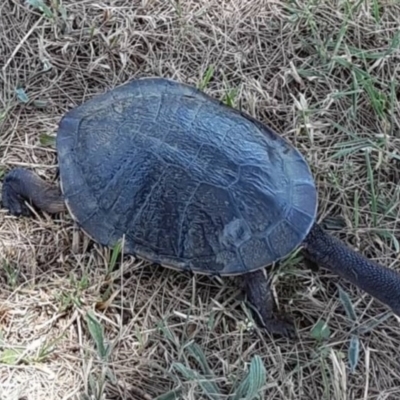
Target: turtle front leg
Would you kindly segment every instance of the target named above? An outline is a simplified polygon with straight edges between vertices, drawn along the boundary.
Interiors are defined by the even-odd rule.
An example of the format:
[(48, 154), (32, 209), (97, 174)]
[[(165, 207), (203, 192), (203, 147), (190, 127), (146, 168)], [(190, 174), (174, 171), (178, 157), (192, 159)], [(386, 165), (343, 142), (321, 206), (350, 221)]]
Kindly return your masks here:
[(279, 315), (275, 315), (273, 311), (274, 305), (274, 298), (268, 281), (264, 274), (263, 270), (259, 270), (241, 276), (242, 282), (241, 281), (242, 290), (246, 293), (248, 301), (255, 312), (259, 325), (270, 333), (292, 338), (296, 336), (294, 325), (289, 321)]
[(26, 206), (25, 201), (29, 202), (38, 209), (51, 214), (61, 212), (66, 209), (61, 192), (57, 187), (46, 182), (34, 173), (28, 170), (20, 168), (16, 168), (7, 173), (4, 179), (2, 189), (2, 202), (4, 207), (14, 216), (28, 216), (31, 214), (29, 208)]

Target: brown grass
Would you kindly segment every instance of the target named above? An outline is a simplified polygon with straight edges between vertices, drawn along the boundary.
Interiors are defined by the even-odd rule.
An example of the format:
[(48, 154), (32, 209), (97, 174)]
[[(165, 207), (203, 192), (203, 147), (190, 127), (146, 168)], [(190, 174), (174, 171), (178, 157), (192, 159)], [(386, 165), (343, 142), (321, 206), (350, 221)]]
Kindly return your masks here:
[[(224, 1), (105, 0), (101, 1), (69, 0), (47, 2), (53, 18), (19, 0), (3, 0), (0, 4), (0, 124), (0, 173), (19, 165), (28, 167), (51, 180), (56, 176), (56, 152), (43, 135), (54, 135), (62, 113), (82, 102), (132, 78), (153, 75), (172, 78), (199, 86), (210, 67), (214, 72), (204, 91), (222, 100), (228, 93), (235, 104), (274, 128), (301, 150), (312, 167), (320, 192), (319, 218), (339, 226), (334, 234), (372, 258), (392, 268), (399, 268), (400, 208), (400, 172), (399, 45), (398, 24), (400, 8), (395, 2), (302, 1), (293, 2), (236, 0)], [(360, 354), (355, 373), (349, 371), (349, 347), (352, 325), (339, 299), (336, 283), (348, 292), (360, 323), (369, 322), (386, 310), (380, 303), (324, 270), (313, 272), (291, 258), (274, 271), (274, 285), (280, 308), (295, 318), (300, 337), (297, 343), (263, 336), (256, 328), (246, 330), (248, 313), (232, 281), (193, 277), (128, 258), (109, 271), (113, 251), (92, 244), (82, 233), (76, 230), (68, 214), (59, 219), (42, 216), (17, 219), (0, 210), (0, 399), (152, 399), (178, 387), (184, 399), (207, 399), (198, 379), (188, 379), (174, 368), (178, 362), (201, 373), (199, 365), (186, 351), (191, 341), (200, 345), (222, 395), (214, 398), (229, 398), (237, 382), (243, 379), (255, 354), (261, 357), (268, 376), (259, 398), (278, 399), (400, 399), (400, 332), (398, 319), (391, 317), (360, 337)], [(89, 327), (90, 311), (104, 330), (104, 341), (111, 346), (109, 357), (103, 358)], [(327, 321), (330, 331), (326, 341), (317, 341), (310, 333), (319, 320)], [(17, 96), (16, 88), (22, 88), (30, 100), (26, 104)]]

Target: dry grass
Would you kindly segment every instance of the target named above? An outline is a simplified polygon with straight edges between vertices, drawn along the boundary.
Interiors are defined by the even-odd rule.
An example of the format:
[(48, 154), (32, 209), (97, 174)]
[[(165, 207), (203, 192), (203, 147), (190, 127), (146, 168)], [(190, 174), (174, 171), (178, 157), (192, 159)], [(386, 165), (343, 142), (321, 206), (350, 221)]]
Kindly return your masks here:
[[(137, 76), (159, 75), (206, 87), (206, 93), (229, 100), (279, 131), (303, 152), (313, 169), (320, 193), (320, 217), (339, 227), (334, 234), (384, 265), (399, 268), (400, 194), (399, 26), (400, 8), (395, 1), (292, 1), (216, 0), (179, 2), (160, 0), (51, 1), (45, 13), (19, 0), (3, 0), (0, 4), (0, 64), (1, 68), (0, 117), (0, 173), (16, 166), (26, 166), (53, 180), (56, 175), (56, 152), (47, 139), (56, 132), (57, 123), (64, 112), (91, 97)], [(349, 372), (349, 349), (352, 325), (340, 301), (336, 284), (346, 289), (357, 314), (357, 323), (369, 323), (387, 309), (373, 299), (324, 270), (315, 273), (305, 268), (303, 263), (291, 258), (274, 271), (274, 283), (280, 307), (295, 317), (300, 337), (297, 343), (262, 336), (257, 329), (246, 330), (247, 311), (233, 282), (194, 277), (128, 259), (114, 265), (113, 250), (98, 248), (76, 230), (67, 214), (61, 220), (39, 215), (33, 219), (17, 219), (0, 210), (0, 399), (152, 399), (176, 388), (184, 399), (227, 398), (246, 374), (255, 354), (262, 358), (268, 377), (260, 393), (262, 399), (400, 399), (400, 322), (391, 316), (369, 332), (359, 335), (360, 351), (355, 373)], [(180, 365), (203, 374), (201, 366), (190, 353), (190, 343), (197, 343), (212, 372), (205, 382), (178, 369)], [(329, 325), (326, 340), (317, 340), (310, 334), (320, 319)], [(222, 395), (207, 398), (204, 391), (215, 381)], [(204, 79), (212, 71), (211, 80)]]

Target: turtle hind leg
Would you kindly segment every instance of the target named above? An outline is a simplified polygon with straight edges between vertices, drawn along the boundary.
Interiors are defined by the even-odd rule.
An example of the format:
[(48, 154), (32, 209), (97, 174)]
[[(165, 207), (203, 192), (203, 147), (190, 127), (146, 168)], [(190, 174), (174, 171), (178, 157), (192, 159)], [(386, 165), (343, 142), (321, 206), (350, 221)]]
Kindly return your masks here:
[(4, 207), (14, 216), (29, 216), (32, 214), (24, 201), (30, 202), (36, 208), (51, 214), (61, 212), (66, 209), (61, 192), (57, 187), (46, 182), (34, 173), (28, 170), (20, 168), (16, 168), (7, 173), (4, 179), (2, 189), (2, 202)]
[(260, 326), (273, 335), (278, 335), (290, 338), (297, 337), (293, 323), (286, 318), (275, 314), (273, 310), (274, 306), (274, 298), (268, 281), (262, 269), (257, 271), (248, 273), (242, 276), (241, 277), (242, 281), (241, 285), (251, 306), (255, 310), (256, 318)]

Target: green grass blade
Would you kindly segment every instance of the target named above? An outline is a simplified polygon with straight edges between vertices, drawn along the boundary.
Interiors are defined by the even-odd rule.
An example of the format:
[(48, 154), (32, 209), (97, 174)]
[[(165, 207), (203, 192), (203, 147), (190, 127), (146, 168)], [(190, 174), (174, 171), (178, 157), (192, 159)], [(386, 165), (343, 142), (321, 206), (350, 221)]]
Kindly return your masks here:
[(214, 73), (214, 69), (213, 66), (209, 66), (206, 71), (202, 79), (198, 85), (198, 89), (203, 90), (207, 87), (212, 78)]
[(181, 363), (174, 363), (173, 366), (185, 379), (190, 380), (196, 382), (201, 388), (204, 394), (208, 399), (213, 400), (221, 400), (221, 394), (217, 385), (212, 381), (208, 379), (199, 373), (187, 367)]
[(156, 397), (154, 400), (180, 400), (182, 397), (182, 392), (183, 392), (182, 388), (179, 388), (169, 391), (168, 392)]
[(29, 98), (26, 92), (23, 88), (19, 88), (15, 90), (17, 97), (17, 98), (20, 102), (25, 104), (29, 102)]
[(349, 359), (350, 369), (353, 374), (358, 364), (360, 348), (360, 344), (358, 336), (354, 335), (351, 336), (351, 337), (349, 349)]
[(311, 336), (315, 339), (319, 341), (322, 341), (329, 338), (331, 334), (331, 332), (329, 326), (325, 320), (319, 320), (315, 325), (312, 330), (311, 332)]
[(209, 377), (213, 377), (214, 375), (208, 364), (206, 357), (200, 346), (195, 343), (191, 343), (190, 345), (185, 348), (190, 352), (190, 353), (197, 361), (201, 367), (202, 371), (205, 375)]
[(40, 144), (45, 147), (55, 147), (56, 142), (56, 138), (53, 136), (46, 134), (42, 134), (39, 138)]
[(90, 333), (96, 345), (100, 358), (104, 360), (108, 357), (108, 348), (105, 344), (103, 327), (95, 316), (91, 311), (88, 311), (85, 317), (86, 322)]
[(113, 247), (110, 263), (108, 269), (108, 273), (112, 272), (114, 269), (116, 265), (118, 257), (120, 256), (122, 249), (122, 242), (120, 241)]
[(346, 292), (338, 285), (337, 285), (339, 292), (339, 297), (342, 304), (349, 319), (353, 320), (351, 321), (356, 321), (357, 317), (352, 303), (350, 298)]
[(42, 12), (47, 18), (52, 19), (53, 17), (53, 13), (49, 7), (41, 0), (27, 0), (28, 5), (29, 4), (34, 8)]
[(232, 398), (232, 400), (251, 400), (255, 399), (260, 395), (260, 391), (266, 384), (266, 370), (261, 358), (256, 354), (251, 361), (249, 370), (247, 375), (239, 385), (236, 392)]
[(365, 154), (367, 170), (368, 179), (370, 184), (371, 198), (371, 210), (372, 214), (373, 226), (376, 227), (377, 225), (377, 198), (375, 188), (373, 170), (371, 163), (370, 155), (368, 151), (366, 151)]
[(373, 330), (379, 325), (385, 321), (393, 315), (392, 311), (389, 311), (385, 313), (380, 317), (372, 320), (359, 326), (357, 330), (360, 335), (362, 335), (368, 333)]

